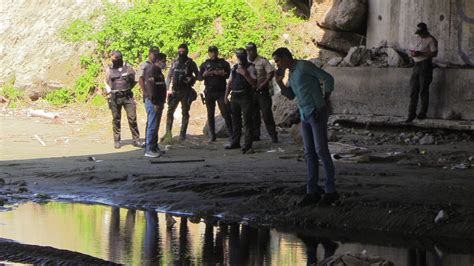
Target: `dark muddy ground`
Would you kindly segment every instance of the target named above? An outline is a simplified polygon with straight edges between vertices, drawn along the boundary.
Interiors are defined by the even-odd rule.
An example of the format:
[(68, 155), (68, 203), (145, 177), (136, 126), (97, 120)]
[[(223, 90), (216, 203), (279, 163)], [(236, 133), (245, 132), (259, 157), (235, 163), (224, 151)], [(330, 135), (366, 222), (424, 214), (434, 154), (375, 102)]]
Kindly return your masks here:
[[(337, 186), (342, 198), (331, 207), (294, 207), (304, 194), (306, 171), (301, 144), (295, 144), (289, 133), (282, 132), (280, 144), (275, 145), (266, 140), (255, 143), (255, 154), (244, 155), (237, 151), (224, 151), (225, 139), (209, 145), (204, 136), (197, 135), (201, 128), (190, 131), (197, 136), (190, 136), (186, 142), (173, 144), (165, 156), (157, 160), (161, 164), (153, 164), (143, 156), (143, 150), (125, 147), (117, 151), (112, 149), (108, 116), (96, 121), (96, 126), (49, 122), (32, 118), (1, 117), (1, 140), (3, 160), (0, 164), (0, 198), (3, 203), (31, 200), (60, 199), (103, 202), (122, 206), (145, 207), (193, 213), (200, 215), (222, 215), (225, 219), (275, 224), (291, 227), (335, 231), (348, 236), (367, 237), (389, 234), (418, 239), (434, 239), (442, 243), (452, 243), (472, 252), (474, 237), (474, 174), (473, 163), (474, 147), (472, 133), (384, 129), (333, 127), (335, 141), (364, 147), (373, 152), (351, 162), (336, 161)], [(426, 132), (433, 137), (433, 144), (419, 145)], [(180, 163), (164, 163), (173, 160), (205, 160), (200, 162)], [(39, 133), (46, 143), (45, 148), (32, 136)], [(433, 221), (442, 209), (445, 217), (437, 223)], [(70, 142), (56, 141), (63, 136), (69, 136)]]

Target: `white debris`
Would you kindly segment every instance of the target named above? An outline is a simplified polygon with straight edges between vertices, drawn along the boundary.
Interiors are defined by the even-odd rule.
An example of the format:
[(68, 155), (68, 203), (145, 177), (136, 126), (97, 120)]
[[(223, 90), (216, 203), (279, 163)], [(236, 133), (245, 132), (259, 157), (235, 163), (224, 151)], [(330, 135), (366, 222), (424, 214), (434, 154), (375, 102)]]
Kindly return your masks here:
[(437, 224), (442, 222), (447, 219), (447, 215), (444, 210), (440, 210), (436, 216), (434, 220), (434, 223)]

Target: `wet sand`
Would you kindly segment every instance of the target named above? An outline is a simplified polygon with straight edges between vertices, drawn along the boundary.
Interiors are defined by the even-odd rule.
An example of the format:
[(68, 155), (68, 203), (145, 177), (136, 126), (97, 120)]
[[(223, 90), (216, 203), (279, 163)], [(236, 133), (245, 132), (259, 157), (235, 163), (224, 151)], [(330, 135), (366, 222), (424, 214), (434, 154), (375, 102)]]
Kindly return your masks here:
[[(336, 231), (342, 234), (364, 237), (387, 234), (423, 239), (435, 239), (439, 243), (457, 242), (471, 253), (472, 245), (462, 244), (474, 241), (474, 169), (447, 169), (427, 163), (447, 154), (458, 153), (473, 155), (474, 146), (473, 142), (458, 142), (420, 147), (389, 144), (365, 147), (380, 152), (387, 152), (395, 149), (406, 152), (415, 148), (423, 149), (426, 153), (409, 157), (414, 163), (379, 162), (359, 163), (336, 163), (336, 184), (342, 199), (331, 207), (312, 207), (299, 208), (295, 206), (305, 193), (306, 166), (302, 158), (302, 145), (293, 143), (289, 134), (281, 134), (281, 144), (273, 144), (267, 139), (255, 143), (255, 154), (243, 155), (237, 150), (227, 151), (223, 149), (224, 139), (209, 145), (206, 138), (200, 134), (201, 128), (197, 119), (187, 141), (172, 145), (165, 156), (156, 161), (163, 162), (174, 160), (205, 160), (201, 162), (152, 164), (148, 158), (143, 157), (143, 150), (125, 146), (119, 150), (113, 150), (109, 117), (107, 113), (91, 121), (64, 123), (35, 118), (17, 116), (1, 117), (1, 149), (0, 176), (6, 183), (0, 187), (0, 199), (4, 203), (47, 198), (108, 203), (113, 205), (157, 209), (193, 213), (199, 215), (219, 215), (229, 220), (254, 222), (303, 229)], [(433, 220), (441, 209), (447, 214), (447, 219), (437, 224)], [(32, 135), (39, 135), (47, 146), (42, 146)], [(128, 139), (130, 134), (124, 122), (124, 139)], [(144, 121), (139, 121), (143, 133)], [(63, 136), (70, 140), (65, 143)]]

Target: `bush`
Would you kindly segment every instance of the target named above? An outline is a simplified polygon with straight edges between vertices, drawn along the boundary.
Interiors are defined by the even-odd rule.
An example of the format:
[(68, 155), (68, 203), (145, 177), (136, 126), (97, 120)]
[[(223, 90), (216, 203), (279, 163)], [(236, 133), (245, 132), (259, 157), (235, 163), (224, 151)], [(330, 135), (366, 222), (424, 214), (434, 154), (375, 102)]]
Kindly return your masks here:
[(54, 90), (47, 93), (45, 97), (45, 100), (54, 105), (62, 105), (71, 103), (75, 100), (71, 93), (69, 89), (65, 88), (61, 88), (61, 89)]
[(88, 101), (89, 97), (95, 90), (98, 86), (99, 82), (96, 79), (99, 74), (100, 74), (102, 66), (99, 62), (99, 60), (94, 58), (90, 56), (81, 56), (80, 59), (82, 68), (86, 71), (78, 77), (75, 82), (74, 87), (74, 95), (77, 101), (82, 103)]
[(23, 100), (24, 98), (24, 91), (16, 89), (15, 89), (13, 85), (14, 81), (9, 81), (0, 88), (0, 95), (3, 96), (9, 100), (9, 106), (7, 106), (11, 108), (15, 108), (18, 106), (19, 102)]
[(130, 8), (124, 9), (113, 4), (105, 2), (103, 13), (104, 20), (101, 27), (95, 30), (93, 19), (74, 21), (69, 27), (62, 30), (60, 35), (65, 39), (71, 41), (91, 40), (96, 42), (96, 51), (93, 56), (81, 57), (81, 66), (87, 71), (76, 79), (73, 92), (78, 102), (85, 102), (99, 84), (96, 80), (102, 69), (102, 61), (108, 59), (109, 52), (115, 50), (121, 51), (125, 61), (135, 65), (145, 60), (150, 46), (158, 46), (170, 59), (175, 57), (178, 45), (182, 43), (188, 43), (191, 53), (197, 53), (199, 64), (207, 55), (207, 47), (212, 44), (219, 47), (220, 53), (225, 59), (233, 56), (235, 48), (242, 47), (250, 41), (255, 42), (259, 47), (259, 52), (264, 56), (270, 57), (287, 25), (291, 23), (301, 21), (294, 14), (283, 11), (281, 5), (283, 1), (265, 0), (267, 1), (251, 0), (155, 0), (153, 1), (135, 1)]

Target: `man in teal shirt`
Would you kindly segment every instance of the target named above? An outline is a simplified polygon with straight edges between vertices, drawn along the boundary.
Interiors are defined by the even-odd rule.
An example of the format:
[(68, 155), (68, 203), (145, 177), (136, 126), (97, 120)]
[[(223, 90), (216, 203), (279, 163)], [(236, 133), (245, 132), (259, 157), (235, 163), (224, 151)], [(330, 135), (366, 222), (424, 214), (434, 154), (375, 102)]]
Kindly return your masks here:
[[(300, 206), (304, 206), (319, 203), (321, 205), (329, 205), (338, 199), (339, 196), (335, 189), (335, 183), (334, 178), (335, 172), (333, 162), (328, 147), (327, 131), (328, 111), (328, 103), (330, 95), (334, 88), (334, 79), (330, 74), (306, 60), (294, 60), (290, 51), (286, 48), (279, 48), (273, 53), (273, 57), (279, 69), (276, 76), (276, 80), (281, 89), (281, 93), (290, 99), (297, 99), (302, 123), (301, 128), (307, 165), (307, 193), (304, 199), (300, 202)], [(319, 174), (319, 159), (322, 161), (325, 178), (325, 190), (318, 186)], [(288, 87), (283, 82), (284, 72), (288, 68), (290, 73), (288, 80)], [(324, 94), (321, 87), (320, 83), (324, 83)]]

